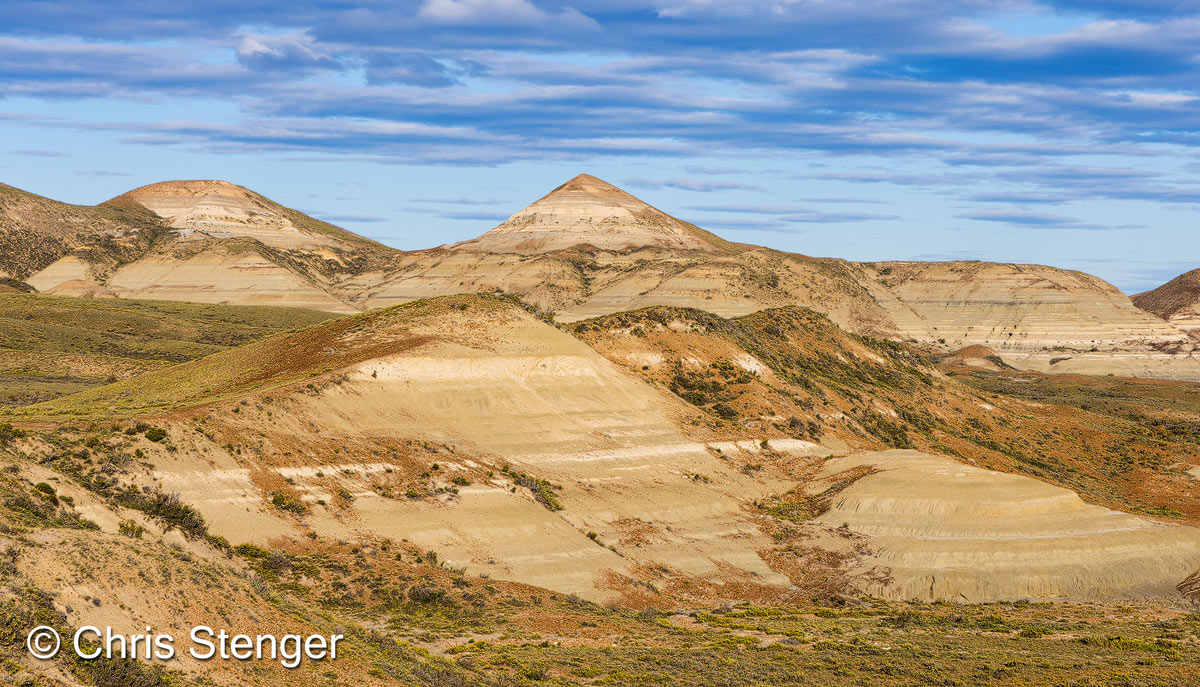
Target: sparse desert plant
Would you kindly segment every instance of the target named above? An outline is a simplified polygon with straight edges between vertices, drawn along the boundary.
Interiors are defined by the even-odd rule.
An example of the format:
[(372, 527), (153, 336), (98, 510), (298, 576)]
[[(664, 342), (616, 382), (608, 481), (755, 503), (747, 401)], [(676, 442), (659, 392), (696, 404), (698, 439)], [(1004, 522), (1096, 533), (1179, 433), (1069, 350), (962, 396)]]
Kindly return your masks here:
[(207, 525), (202, 515), (193, 507), (183, 502), (177, 493), (166, 493), (159, 490), (143, 491), (131, 486), (115, 494), (114, 499), (120, 505), (141, 511), (163, 522), (168, 529), (177, 528), (187, 536), (193, 538), (202, 537), (207, 534)]
[(135, 521), (130, 519), (120, 521), (118, 528), (119, 534), (135, 539), (141, 539), (145, 531), (144, 527)]
[(276, 491), (270, 495), (270, 501), (273, 507), (288, 512), (298, 515), (303, 515), (307, 513), (309, 509), (296, 494)]
[(15, 427), (10, 423), (2, 423), (0, 426), (0, 447), (8, 446), (13, 440), (24, 437), (26, 434), (24, 430)]

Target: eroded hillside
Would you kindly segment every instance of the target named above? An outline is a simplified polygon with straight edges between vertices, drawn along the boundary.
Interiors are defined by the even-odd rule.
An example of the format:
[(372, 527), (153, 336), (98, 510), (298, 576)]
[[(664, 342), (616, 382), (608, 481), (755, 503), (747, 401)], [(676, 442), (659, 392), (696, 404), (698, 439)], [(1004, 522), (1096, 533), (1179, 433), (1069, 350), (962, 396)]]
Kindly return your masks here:
[[(208, 357), (8, 413), (33, 431), (23, 449), (79, 480), (112, 487), (110, 468), (78, 461), (76, 447), (100, 427), (109, 427), (109, 456), (142, 454), (119, 470), (116, 485), (161, 489), (194, 506), (213, 530), (233, 543), (260, 546), (306, 536), (406, 540), (467, 571), (613, 603), (706, 603), (733, 598), (777, 602), (864, 591), (895, 597), (991, 599), (1167, 595), (1200, 564), (1190, 553), (1194, 529), (1114, 513), (1131, 509), (1186, 523), (1197, 517), (1191, 476), (1164, 463), (1187, 449), (1119, 435), (1119, 425), (1081, 410), (985, 394), (945, 377), (914, 350), (892, 342), (847, 334), (817, 313), (791, 307), (728, 320), (697, 311), (656, 308), (576, 324), (573, 330), (593, 347), (537, 318), (538, 310), (506, 297), (474, 295), (419, 301), (270, 337)], [(1013, 483), (1031, 494), (1049, 488), (1049, 503), (1079, 503), (1056, 514), (1065, 525), (1031, 551), (1059, 570), (1055, 551), (1083, 547), (1102, 553), (1097, 575), (1038, 581), (1003, 574), (1005, 563), (978, 564), (985, 545), (966, 531), (996, 531), (1015, 523), (1002, 503), (977, 513), (939, 495), (952, 490), (957, 460), (978, 465), (982, 481), (1004, 491), (1002, 470), (1038, 477)], [(918, 528), (904, 541), (837, 515), (855, 489), (887, 488), (882, 476), (902, 468), (885, 447), (911, 447), (954, 457), (931, 458), (948, 481), (926, 478), (925, 508), (963, 513), (959, 577), (944, 576), (945, 555), (928, 546), (935, 533)], [(827, 457), (865, 451), (871, 470), (831, 469)], [(1115, 517), (1143, 530), (1136, 545), (1104, 533)], [(1141, 449), (1157, 461), (1116, 464), (1116, 442)], [(881, 517), (906, 517), (897, 500), (884, 498)], [(1174, 558), (1153, 554), (1165, 547), (1178, 551)], [(1084, 506), (1070, 489), (1099, 506)]]

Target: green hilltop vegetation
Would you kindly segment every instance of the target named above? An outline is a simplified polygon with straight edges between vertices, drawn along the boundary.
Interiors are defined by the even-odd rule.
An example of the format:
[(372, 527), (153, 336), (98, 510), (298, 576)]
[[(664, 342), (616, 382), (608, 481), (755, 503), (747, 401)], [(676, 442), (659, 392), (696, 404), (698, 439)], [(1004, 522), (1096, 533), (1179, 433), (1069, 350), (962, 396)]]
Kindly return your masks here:
[(137, 374), (206, 356), (277, 333), (307, 327), (336, 317), (329, 313), (295, 308), (217, 305), (181, 302), (75, 298), (0, 291), (0, 406), (15, 406), (44, 401), (130, 377)]
[(429, 336), (415, 336), (407, 331), (407, 324), (419, 318), (435, 316), (452, 308), (520, 308), (516, 300), (492, 295), (460, 295), (421, 300), (369, 312), (321, 322), (333, 316), (326, 313), (313, 313), (308, 327), (267, 336), (193, 360), (165, 368), (150, 370), (140, 375), (59, 398), (10, 410), (10, 417), (34, 419), (92, 419), (159, 413), (270, 389), (317, 376), (365, 360), (408, 350), (429, 341)]

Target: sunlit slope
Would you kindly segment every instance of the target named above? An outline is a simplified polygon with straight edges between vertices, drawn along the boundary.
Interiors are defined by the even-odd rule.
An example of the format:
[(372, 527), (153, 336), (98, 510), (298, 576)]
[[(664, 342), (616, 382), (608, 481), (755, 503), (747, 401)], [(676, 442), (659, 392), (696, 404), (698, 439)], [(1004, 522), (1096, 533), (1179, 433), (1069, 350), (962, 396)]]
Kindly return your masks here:
[(0, 183), (0, 276), (26, 280), (64, 257), (75, 254), (92, 264), (100, 272), (106, 272), (119, 263), (143, 252), (162, 235), (166, 227), (159, 217), (139, 206), (80, 206), (59, 202)]
[(185, 239), (193, 234), (205, 234), (214, 238), (242, 237), (256, 239), (267, 245), (282, 248), (350, 248), (355, 246), (383, 248), (380, 244), (336, 226), (313, 218), (279, 204), (247, 188), (221, 180), (190, 180), (161, 182), (137, 188), (109, 201), (104, 205), (119, 206), (138, 205), (163, 218), (168, 225), (179, 230)]
[(1020, 368), (1059, 373), (1105, 374), (1200, 381), (1200, 362), (1194, 341), (1178, 328), (1136, 307), (1130, 299), (1110, 284), (1089, 274), (1045, 266), (976, 262), (921, 263), (913, 262), (886, 262), (864, 266), (878, 281), (923, 318), (922, 328), (910, 331), (901, 326), (906, 336), (929, 343), (942, 342), (951, 349), (974, 345), (991, 347), (1009, 363)]
[(1155, 522), (1085, 503), (1073, 492), (1025, 477), (990, 471), (913, 451), (886, 451), (832, 460), (825, 469), (827, 476), (865, 465), (876, 470), (840, 491), (817, 521), (868, 536), (879, 552), (872, 561), (889, 569), (891, 578), (886, 584), (869, 585), (872, 594), (911, 599), (951, 599), (974, 602), (1019, 598), (1108, 600), (1141, 596), (1177, 597), (1176, 586), (1200, 566), (1200, 529)]
[[(421, 301), (326, 323), (56, 401), (21, 409), (15, 420), (162, 414), (173, 450), (153, 453), (159, 481), (201, 509), (219, 533), (236, 542), (302, 534), (298, 521), (263, 501), (265, 485), (279, 479), (309, 514), (302, 519), (316, 531), (333, 535), (366, 532), (417, 542), (472, 570), (599, 599), (619, 598), (643, 565), (656, 565), (713, 583), (743, 577), (760, 585), (786, 585), (787, 577), (772, 570), (758, 552), (772, 546), (743, 503), (787, 486), (780, 478), (743, 472), (742, 464), (765, 450), (756, 442), (739, 449), (729, 443), (726, 456), (678, 432), (677, 422), (696, 413), (689, 406), (626, 373), (565, 332), (540, 321), (506, 298), (463, 296)], [(829, 453), (809, 442), (778, 443), (776, 456)], [(630, 543), (631, 532), (644, 530), (637, 541), (657, 541), (651, 549)]]
[[(711, 424), (755, 436), (804, 439), (853, 450), (903, 448), (953, 456), (992, 469), (1026, 474), (1079, 492), (1090, 501), (1120, 510), (1169, 514), (1192, 523), (1200, 522), (1200, 503), (1192, 477), (1183, 470), (1196, 464), (1195, 452), (1200, 443), (1200, 400), (1187, 384), (1163, 382), (1123, 383), (1118, 380), (1085, 380), (1070, 385), (1065, 377), (1012, 373), (948, 378), (912, 347), (885, 340), (849, 334), (818, 313), (800, 308), (781, 308), (729, 319), (687, 309), (652, 308), (579, 322), (571, 329), (609, 359), (705, 411)], [(1070, 386), (1059, 393), (1044, 387), (1060, 383)]]
[[(338, 281), (390, 259), (395, 251), (370, 240), (281, 205), (243, 187), (219, 180), (163, 182), (136, 189), (95, 207), (70, 206), (12, 191), (0, 194), (0, 210), (7, 211), (13, 228), (7, 232), (31, 245), (41, 245), (45, 258), (34, 259), (28, 273), (16, 274), (41, 291), (63, 294), (296, 307), (348, 313), (359, 309), (337, 290)], [(39, 227), (37, 237), (21, 228), (31, 223)], [(47, 226), (44, 216), (66, 218)], [(55, 229), (60, 224), (75, 228), (73, 233)], [(85, 233), (79, 226), (94, 227)]]
[(454, 249), (496, 253), (536, 254), (580, 247), (587, 247), (616, 252), (649, 247), (683, 251), (726, 252), (736, 249), (732, 244), (695, 226), (671, 216), (616, 187), (591, 175), (581, 174), (563, 184), (478, 238), (454, 245)]

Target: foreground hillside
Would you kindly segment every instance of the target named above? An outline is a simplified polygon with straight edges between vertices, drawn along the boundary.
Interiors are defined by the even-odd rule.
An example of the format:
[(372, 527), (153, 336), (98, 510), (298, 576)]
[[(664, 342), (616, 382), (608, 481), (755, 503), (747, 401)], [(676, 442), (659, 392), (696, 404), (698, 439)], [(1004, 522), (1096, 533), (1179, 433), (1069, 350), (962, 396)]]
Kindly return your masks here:
[[(148, 419), (165, 430), (157, 443), (114, 437), (116, 452), (141, 450), (151, 467), (132, 473), (178, 494), (231, 542), (263, 546), (280, 537), (383, 537), (413, 541), (466, 570), (607, 602), (677, 603), (740, 599), (768, 602), (861, 591), (888, 598), (961, 599), (1179, 597), (1176, 586), (1200, 567), (1200, 530), (1174, 523), (1195, 523), (1200, 515), (1190, 465), (1192, 445), (1135, 434), (1130, 420), (977, 391), (946, 377), (912, 349), (892, 342), (847, 334), (817, 313), (791, 307), (728, 320), (698, 311), (657, 308), (584, 321), (571, 329), (590, 346), (533, 316), (521, 303), (502, 296), (456, 296), (406, 304), (256, 341), (225, 352), (11, 412), (14, 422), (83, 427)], [(61, 426), (56, 435), (35, 440), (27, 450), (67, 459), (69, 451)], [(879, 524), (910, 522), (902, 533)]]
[[(1126, 604), (1118, 614), (1103, 606), (1062, 603), (954, 605), (841, 600), (783, 606), (745, 604), (702, 606), (680, 611), (605, 607), (537, 589), (466, 575), (433, 562), (437, 555), (402, 543), (373, 540), (280, 542), (277, 547), (226, 549), (220, 541), (184, 537), (168, 520), (114, 503), (98, 504), (73, 484), (54, 484), (77, 504), (60, 506), (65, 516), (86, 509), (96, 520), (44, 517), (49, 505), (31, 484), (47, 474), (33, 471), (19, 454), (3, 453), (19, 467), (0, 481), (3, 563), (0, 567), (0, 678), (16, 685), (122, 687), (361, 685), (482, 686), (690, 684), (711, 687), (770, 684), (921, 684), (933, 679), (982, 685), (1132, 684), (1189, 685), (1200, 665), (1193, 650), (1200, 638), (1196, 615), (1164, 607)], [(181, 636), (197, 621), (252, 632), (335, 632), (347, 635), (338, 661), (306, 662), (289, 671), (272, 662), (151, 662), (114, 660), (33, 662), (24, 654), (23, 635), (36, 624), (50, 624), (66, 635), (85, 624), (113, 624), (126, 633), (151, 627)]]

